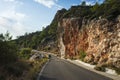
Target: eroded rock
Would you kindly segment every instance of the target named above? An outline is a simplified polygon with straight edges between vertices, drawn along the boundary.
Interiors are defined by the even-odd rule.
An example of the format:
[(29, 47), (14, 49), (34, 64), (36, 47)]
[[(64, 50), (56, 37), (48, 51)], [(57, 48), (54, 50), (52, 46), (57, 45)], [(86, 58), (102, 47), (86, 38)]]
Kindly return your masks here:
[[(60, 38), (62, 38), (65, 50), (64, 52), (65, 56), (69, 57), (78, 56), (79, 56), (80, 52), (81, 51), (85, 51), (87, 56), (86, 56), (84, 60), (85, 62), (96, 63), (98, 65), (102, 64), (106, 64), (111, 63), (109, 64), (116, 66), (114, 67), (120, 68), (120, 35), (120, 18), (118, 18), (118, 21), (111, 21), (111, 22), (106, 19), (93, 20), (89, 21), (89, 20), (87, 21), (81, 18), (68, 18), (61, 20), (59, 23), (59, 31), (60, 29), (59, 35), (61, 35)], [(61, 34), (62, 32), (62, 36)], [(61, 48), (60, 46), (59, 48)]]

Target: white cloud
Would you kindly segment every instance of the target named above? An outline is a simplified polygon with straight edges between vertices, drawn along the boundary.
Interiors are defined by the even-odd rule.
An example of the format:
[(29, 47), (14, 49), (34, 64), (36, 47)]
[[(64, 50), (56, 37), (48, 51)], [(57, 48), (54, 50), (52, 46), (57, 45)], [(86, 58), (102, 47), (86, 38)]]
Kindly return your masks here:
[(5, 31), (0, 31), (0, 32), (4, 33), (8, 30), (13, 36), (14, 34), (13, 38), (15, 38), (15, 36), (22, 35), (24, 32), (25, 34), (26, 28), (25, 30), (25, 25), (23, 24), (24, 18), (27, 16), (25, 14), (16, 12), (15, 11), (11, 11), (11, 14), (8, 10), (9, 13), (4, 12), (3, 15), (1, 13), (0, 22), (0, 28), (3, 28), (1, 29)]
[[(19, 12), (16, 10), (18, 6), (18, 5), (22, 5), (18, 3), (16, 4), (12, 4), (11, 6), (9, 5), (11, 7), (8, 7), (4, 10), (1, 11), (0, 16), (0, 33), (6, 33), (4, 32), (9, 31), (13, 36), (14, 39), (16, 36), (23, 35), (27, 30), (25, 24), (23, 23), (27, 17), (27, 15), (23, 13)], [(16, 0), (8, 0), (10, 1), (14, 1)], [(7, 0), (5, 0), (7, 1), (9, 1)]]
[(16, 6), (19, 5), (23, 5), (24, 3), (19, 0), (3, 0), (4, 2), (9, 3), (16, 4)]
[(35, 2), (39, 2), (38, 3), (43, 5), (49, 8), (53, 8), (51, 7), (55, 6), (59, 8), (61, 8), (61, 6), (55, 3), (59, 0), (34, 0)]
[(17, 0), (15, 0), (3, 0), (7, 2), (13, 2)]
[(1, 16), (6, 18), (11, 19), (16, 21), (20, 21), (24, 19), (26, 15), (22, 13), (18, 12), (17, 12), (13, 9), (14, 10), (8, 9), (10, 10), (7, 10), (1, 13)]
[(0, 17), (0, 25), (2, 26), (6, 26), (6, 25), (9, 21), (5, 18), (4, 17)]
[(15, 19), (4, 18), (6, 17), (0, 17), (0, 29), (1, 27), (2, 31), (0, 31), (2, 33), (6, 33), (4, 32), (8, 31), (13, 35), (13, 39), (14, 38), (19, 35), (23, 35), (21, 34), (25, 33), (25, 27), (22, 23), (22, 22), (14, 20)]
[(85, 1), (86, 3), (86, 5), (94, 5), (95, 3), (99, 1), (100, 0), (81, 0), (81, 2)]

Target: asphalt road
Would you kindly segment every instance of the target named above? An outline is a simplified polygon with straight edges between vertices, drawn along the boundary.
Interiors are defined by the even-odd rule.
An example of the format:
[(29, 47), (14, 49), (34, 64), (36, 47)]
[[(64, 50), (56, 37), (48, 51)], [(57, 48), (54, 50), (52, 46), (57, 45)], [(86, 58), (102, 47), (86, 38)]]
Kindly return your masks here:
[(75, 65), (71, 63), (61, 59), (55, 58), (57, 57), (52, 57), (44, 69), (42, 73), (39, 77), (40, 77), (39, 80), (113, 80), (111, 79), (106, 77), (90, 71), (83, 68)]

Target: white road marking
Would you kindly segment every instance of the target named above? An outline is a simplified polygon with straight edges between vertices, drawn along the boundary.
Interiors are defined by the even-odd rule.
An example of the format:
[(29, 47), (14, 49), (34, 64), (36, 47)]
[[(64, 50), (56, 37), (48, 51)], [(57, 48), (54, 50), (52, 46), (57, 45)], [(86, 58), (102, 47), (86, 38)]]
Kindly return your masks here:
[(40, 80), (40, 78), (43, 72), (49, 61), (49, 59), (44, 66), (42, 68), (37, 78), (37, 80)]

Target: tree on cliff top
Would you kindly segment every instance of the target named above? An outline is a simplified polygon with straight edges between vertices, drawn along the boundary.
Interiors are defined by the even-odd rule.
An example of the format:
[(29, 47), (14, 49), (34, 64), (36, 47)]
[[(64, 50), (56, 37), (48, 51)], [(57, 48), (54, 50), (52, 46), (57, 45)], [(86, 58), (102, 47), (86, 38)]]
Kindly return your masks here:
[(84, 0), (81, 4), (81, 6), (86, 6), (86, 2)]

